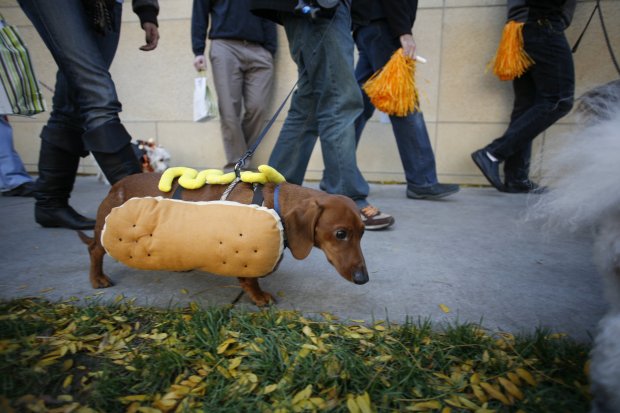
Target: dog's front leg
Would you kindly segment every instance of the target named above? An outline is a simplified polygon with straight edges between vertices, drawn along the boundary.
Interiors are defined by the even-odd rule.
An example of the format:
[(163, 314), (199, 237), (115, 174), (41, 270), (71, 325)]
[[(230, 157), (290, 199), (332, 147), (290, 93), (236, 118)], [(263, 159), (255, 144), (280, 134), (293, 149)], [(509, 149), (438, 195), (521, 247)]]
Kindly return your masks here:
[(257, 278), (252, 278), (238, 277), (239, 282), (242, 288), (250, 298), (258, 307), (262, 307), (272, 303), (276, 302), (275, 298), (269, 293), (261, 290)]

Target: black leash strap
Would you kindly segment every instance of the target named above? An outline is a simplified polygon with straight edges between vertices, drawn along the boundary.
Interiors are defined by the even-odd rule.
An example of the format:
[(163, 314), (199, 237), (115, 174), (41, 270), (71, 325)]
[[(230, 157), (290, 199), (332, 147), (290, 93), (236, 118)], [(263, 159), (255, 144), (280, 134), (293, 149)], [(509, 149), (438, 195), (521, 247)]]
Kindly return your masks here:
[(585, 33), (590, 24), (593, 17), (597, 10), (601, 24), (602, 29), (606, 44), (613, 64), (615, 68), (620, 76), (620, 65), (617, 60), (612, 47), (611, 44), (604, 20), (603, 15), (602, 9), (600, 5), (600, 0), (596, 0), (596, 4), (582, 32), (572, 48), (572, 53), (575, 53)]
[[(261, 132), (253, 145), (239, 160), (235, 165), (234, 170), (237, 177), (240, 177), (241, 168), (245, 165), (246, 160), (250, 158), (277, 118), (297, 86), (303, 73), (302, 72), (293, 86), (275, 113)], [(335, 17), (335, 13), (330, 19), (329, 25), (316, 45), (311, 55), (314, 55), (323, 41), (326, 33), (330, 29)], [(346, 4), (350, 0), (344, 0)], [(348, 5), (350, 11), (350, 3)]]
[(254, 183), (253, 186), (253, 197), (251, 203), (255, 205), (262, 206), (264, 201), (263, 186), (262, 184), (258, 183)]
[(237, 177), (240, 177), (240, 172), (246, 161), (248, 159), (252, 156), (258, 146), (273, 124), (277, 118), (284, 107), (286, 103), (294, 91), (296, 87), (299, 82), (299, 77), (275, 113), (261, 132), (255, 142), (252, 146), (239, 160), (236, 164), (234, 168), (235, 173)]
[(620, 76), (620, 66), (614, 54), (609, 37), (605, 24), (602, 13), (602, 10), (600, 6), (600, 0), (597, 0), (598, 12), (600, 19), (603, 32), (608, 49), (612, 60), (617, 72)]
[(572, 49), (572, 50), (573, 55), (576, 51), (580, 43), (594, 16), (594, 15), (599, 7), (599, 2), (597, 1), (593, 10), (586, 24), (579, 37), (575, 43)]

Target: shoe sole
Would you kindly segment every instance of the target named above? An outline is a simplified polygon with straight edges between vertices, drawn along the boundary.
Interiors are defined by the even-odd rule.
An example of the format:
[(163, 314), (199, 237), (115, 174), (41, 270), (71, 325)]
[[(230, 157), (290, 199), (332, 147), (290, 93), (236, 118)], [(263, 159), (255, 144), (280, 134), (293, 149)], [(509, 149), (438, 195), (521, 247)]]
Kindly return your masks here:
[(438, 194), (430, 195), (432, 194), (426, 195), (419, 195), (408, 191), (406, 195), (408, 197), (407, 198), (419, 200), (424, 200), (422, 199), (430, 200), (434, 200), (443, 198), (451, 195), (456, 193), (460, 191), (460, 188), (456, 188), (458, 189), (448, 191)]
[(94, 230), (95, 226), (95, 224), (82, 227), (71, 226), (63, 225), (58, 224), (54, 222), (49, 222), (37, 220), (36, 223), (45, 228), (63, 228), (73, 230), (82, 230), (80, 231), (89, 230)]
[(366, 230), (371, 230), (371, 231), (375, 230), (379, 230), (387, 228), (394, 224), (395, 220), (393, 218), (390, 222), (383, 224), (372, 225), (368, 225), (364, 224)]
[(484, 169), (477, 159), (476, 155), (477, 151), (475, 153), (471, 155), (471, 157), (473, 161), (482, 173), (487, 180), (493, 187), (499, 191), (504, 192), (503, 184), (502, 186), (498, 186), (494, 184), (492, 179), (488, 176)]

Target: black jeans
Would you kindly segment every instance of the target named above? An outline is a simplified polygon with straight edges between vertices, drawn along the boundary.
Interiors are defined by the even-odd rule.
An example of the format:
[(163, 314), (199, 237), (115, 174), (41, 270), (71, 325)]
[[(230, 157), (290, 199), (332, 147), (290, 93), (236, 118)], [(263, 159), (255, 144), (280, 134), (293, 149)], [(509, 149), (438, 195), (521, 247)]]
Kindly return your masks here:
[(564, 34), (564, 25), (559, 18), (529, 21), (524, 25), (523, 34), (525, 50), (535, 63), (526, 73), (513, 81), (514, 103), (509, 126), (503, 135), (489, 144), (485, 149), (501, 161), (505, 161), (504, 172), (507, 181), (528, 179), (532, 141), (541, 133), (570, 111), (573, 105), (575, 78), (571, 49)]

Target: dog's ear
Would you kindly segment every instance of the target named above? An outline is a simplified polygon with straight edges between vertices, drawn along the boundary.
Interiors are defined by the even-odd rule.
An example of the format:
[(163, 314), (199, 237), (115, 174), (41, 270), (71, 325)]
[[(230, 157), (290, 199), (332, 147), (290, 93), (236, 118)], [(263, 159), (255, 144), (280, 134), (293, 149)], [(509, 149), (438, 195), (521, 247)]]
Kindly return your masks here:
[(314, 240), (315, 228), (322, 209), (316, 200), (310, 199), (297, 205), (291, 210), (286, 212), (282, 217), (287, 238), (288, 246), (294, 258), (300, 260), (306, 258), (310, 253), (314, 244)]

